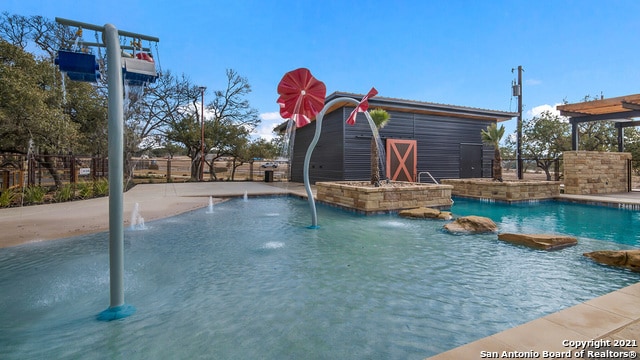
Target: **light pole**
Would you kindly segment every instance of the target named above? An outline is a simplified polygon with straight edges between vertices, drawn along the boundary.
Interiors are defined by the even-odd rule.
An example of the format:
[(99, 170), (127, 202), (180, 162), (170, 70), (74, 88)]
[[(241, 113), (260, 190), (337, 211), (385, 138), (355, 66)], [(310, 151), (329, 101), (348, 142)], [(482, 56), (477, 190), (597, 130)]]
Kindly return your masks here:
[(205, 149), (204, 142), (204, 93), (206, 89), (206, 87), (204, 86), (200, 86), (199, 88), (201, 92), (201, 167), (199, 179), (201, 181), (205, 180), (204, 179), (205, 154), (204, 149)]

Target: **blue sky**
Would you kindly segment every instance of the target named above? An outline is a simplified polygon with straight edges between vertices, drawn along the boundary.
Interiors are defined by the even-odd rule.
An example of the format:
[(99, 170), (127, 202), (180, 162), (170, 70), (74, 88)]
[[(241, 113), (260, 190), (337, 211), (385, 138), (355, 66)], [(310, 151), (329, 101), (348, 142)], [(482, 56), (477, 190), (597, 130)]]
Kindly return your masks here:
[[(517, 111), (517, 100), (511, 97), (511, 83), (517, 76), (511, 69), (523, 65), (523, 100), (526, 120), (542, 107), (567, 101), (579, 102), (585, 95), (611, 97), (639, 93), (640, 73), (637, 66), (640, 50), (635, 44), (640, 28), (640, 0), (579, 1), (553, 0), (527, 1), (511, 0), (475, 1), (471, 0), (423, 1), (332, 1), (248, 1), (132, 0), (126, 1), (2, 0), (0, 10), (22, 15), (40, 15), (53, 19), (59, 17), (99, 25), (111, 23), (118, 29), (160, 37), (158, 59), (162, 69), (186, 75), (196, 84), (207, 86), (209, 96), (212, 89), (225, 89), (225, 70), (229, 68), (248, 78), (253, 90), (248, 99), (264, 120), (259, 134), (269, 135), (272, 127), (280, 121), (276, 87), (285, 72), (304, 66), (327, 85), (327, 92), (341, 91), (365, 94), (373, 85), (381, 96), (507, 111)], [(508, 134), (515, 130), (515, 118), (505, 123)], [(94, 41), (93, 32), (85, 31), (85, 40)]]

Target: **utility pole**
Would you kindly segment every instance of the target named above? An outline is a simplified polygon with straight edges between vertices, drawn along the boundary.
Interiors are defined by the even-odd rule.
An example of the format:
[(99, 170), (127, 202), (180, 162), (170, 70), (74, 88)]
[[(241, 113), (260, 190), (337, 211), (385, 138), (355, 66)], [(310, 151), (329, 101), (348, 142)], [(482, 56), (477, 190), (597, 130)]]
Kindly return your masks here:
[(204, 93), (206, 89), (206, 87), (204, 86), (200, 86), (199, 88), (201, 92), (201, 167), (199, 175), (199, 181), (203, 181), (204, 179), (205, 154), (204, 133)]
[(517, 70), (518, 72), (518, 76), (517, 85), (514, 86), (513, 91), (513, 95), (518, 97), (518, 107), (517, 130), (517, 177), (519, 180), (523, 180), (522, 168), (523, 170), (522, 151), (522, 87), (522, 74), (523, 70), (522, 66), (518, 66)]

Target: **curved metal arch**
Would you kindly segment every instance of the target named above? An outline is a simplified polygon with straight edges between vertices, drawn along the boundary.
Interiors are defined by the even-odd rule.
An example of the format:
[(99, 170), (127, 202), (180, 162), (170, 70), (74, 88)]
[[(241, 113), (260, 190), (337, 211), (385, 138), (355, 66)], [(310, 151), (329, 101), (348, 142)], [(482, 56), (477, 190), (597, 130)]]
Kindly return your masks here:
[[(337, 103), (342, 102), (346, 102), (354, 105), (357, 107), (360, 103), (359, 101), (348, 97), (341, 97), (332, 100), (325, 104), (323, 108), (316, 117), (316, 127), (314, 136), (309, 146), (305, 155), (303, 171), (303, 176), (304, 184), (310, 206), (312, 217), (312, 224), (308, 227), (311, 229), (318, 229), (317, 212), (315, 201), (311, 188), (309, 178), (309, 168), (311, 156), (320, 137), (323, 118), (327, 110)], [(376, 144), (378, 144), (379, 134), (376, 126), (368, 111), (364, 111), (365, 116), (367, 119), (373, 135), (376, 140)]]

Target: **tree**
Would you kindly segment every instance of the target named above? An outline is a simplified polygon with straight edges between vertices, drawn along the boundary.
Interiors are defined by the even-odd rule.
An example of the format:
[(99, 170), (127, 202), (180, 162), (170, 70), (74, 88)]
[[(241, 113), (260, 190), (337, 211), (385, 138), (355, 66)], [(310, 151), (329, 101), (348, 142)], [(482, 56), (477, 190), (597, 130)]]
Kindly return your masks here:
[[(184, 84), (185, 98), (190, 100), (190, 105), (178, 109), (179, 116), (169, 117), (168, 126), (166, 130), (166, 140), (184, 145), (191, 160), (191, 180), (198, 180), (202, 167), (202, 157), (208, 154), (212, 155), (205, 158), (207, 166), (211, 169), (215, 160), (224, 156), (232, 156), (239, 153), (241, 147), (249, 143), (248, 136), (260, 122), (257, 111), (251, 107), (245, 97), (251, 90), (247, 79), (238, 75), (234, 70), (227, 70), (227, 86), (225, 90), (214, 91), (215, 96), (214, 100), (206, 106), (207, 116), (204, 122), (204, 144), (205, 154), (202, 154), (201, 131), (200, 97), (201, 93), (198, 86)], [(211, 177), (216, 179), (215, 171), (211, 171)]]
[(617, 151), (617, 130), (615, 127), (614, 123), (606, 121), (596, 121), (594, 122), (581, 123), (578, 127), (579, 135), (579, 149), (587, 151)]
[[(198, 118), (200, 92), (199, 88), (191, 83), (185, 75), (175, 76), (169, 71), (165, 71), (154, 83), (148, 85), (141, 89), (131, 89), (126, 93), (124, 118), (125, 124), (125, 158), (127, 162), (127, 175), (131, 177), (135, 164), (130, 163), (131, 157), (135, 154), (163, 146), (168, 142), (177, 140), (171, 136), (181, 139), (180, 143), (184, 144), (190, 154), (198, 154), (197, 150), (200, 146), (200, 128)], [(182, 131), (192, 131), (194, 134), (184, 134), (176, 135), (175, 129)]]
[(0, 21), (0, 38), (4, 39), (7, 42), (23, 50), (27, 47), (31, 37), (30, 34), (31, 30), (28, 25), (28, 18), (24, 16), (15, 14), (10, 14), (7, 12), (3, 12)]
[(640, 161), (637, 160), (640, 159), (640, 131), (638, 131), (638, 128), (625, 128), (624, 131), (624, 150), (631, 153), (634, 160), (632, 163), (633, 169), (636, 175), (640, 175)]
[(551, 180), (550, 168), (556, 163), (563, 152), (571, 149), (570, 126), (568, 122), (558, 115), (555, 115), (548, 111), (542, 112), (542, 114), (527, 121), (523, 125), (523, 133), (522, 148), (524, 157), (535, 161), (537, 166), (545, 171), (547, 181)]
[[(371, 171), (371, 177), (370, 181), (373, 186), (380, 187), (379, 155), (379, 151), (377, 142), (375, 136), (372, 136), (371, 143), (371, 155), (370, 159)], [(390, 116), (386, 110), (378, 108), (368, 112), (375, 125), (377, 130), (381, 129), (390, 121)]]
[[(97, 154), (106, 153), (106, 98), (99, 93), (98, 88), (86, 83), (67, 81), (65, 87), (61, 75), (51, 61), (61, 44), (72, 36), (69, 29), (40, 16), (25, 17), (4, 12), (0, 18), (0, 111), (0, 151), (33, 154), (33, 158), (49, 171), (57, 186), (62, 185), (58, 172), (53, 168), (53, 155), (65, 155), (79, 151)], [(44, 51), (37, 56), (27, 52), (26, 48), (35, 48)]]
[(58, 75), (49, 62), (36, 60), (32, 55), (15, 46), (0, 39), (0, 99), (0, 151), (24, 154), (30, 153), (37, 155), (36, 160), (41, 162), (51, 173), (57, 185), (61, 185), (57, 172), (53, 171), (53, 166), (48, 156), (40, 156), (72, 151), (76, 148), (80, 136), (78, 124), (73, 122), (68, 115), (64, 113), (61, 104), (62, 97), (59, 89), (54, 82)]
[(497, 127), (497, 123), (493, 123), (488, 126), (486, 130), (481, 130), (481, 135), (483, 143), (494, 147), (494, 158), (492, 168), (493, 176), (493, 180), (498, 181), (502, 181), (502, 162), (499, 143), (504, 134), (505, 130), (504, 126)]
[[(251, 155), (249, 152), (249, 143), (250, 145), (249, 133), (246, 129), (240, 126), (235, 126), (227, 122), (226, 131), (226, 137), (229, 139), (226, 142), (226, 154), (231, 157), (230, 164), (231, 170), (231, 180), (235, 180), (235, 173), (238, 167), (251, 160)], [(213, 166), (214, 161), (212, 160), (210, 164)], [(212, 171), (211, 178), (215, 175)]]
[[(238, 141), (237, 136), (242, 136), (251, 133), (261, 122), (258, 111), (250, 106), (249, 101), (245, 98), (252, 90), (247, 78), (241, 76), (235, 71), (231, 69), (226, 69), (227, 85), (225, 90), (215, 91), (215, 97), (212, 103), (206, 109), (213, 113), (213, 119), (209, 120), (213, 136), (205, 137), (205, 149), (210, 149), (212, 155), (207, 163), (211, 168), (215, 160), (223, 156), (232, 156), (237, 146)], [(215, 172), (211, 175), (215, 178)]]
[(199, 158), (200, 151), (201, 125), (197, 114), (190, 114), (192, 115), (181, 118), (176, 118), (172, 123), (166, 134), (168, 141), (172, 143), (182, 144), (186, 150), (187, 155), (191, 160), (192, 164), (190, 177), (193, 182), (199, 179), (200, 163)]
[(77, 140), (72, 149), (68, 149), (75, 153), (88, 154), (94, 156), (106, 156), (108, 152), (107, 130), (108, 126), (108, 99), (97, 87), (85, 82), (80, 82), (68, 81), (64, 90), (66, 94), (66, 101), (62, 101), (62, 109), (72, 122), (78, 126), (78, 135)]
[[(246, 148), (246, 158), (252, 168), (253, 166), (253, 159), (257, 158), (268, 159), (272, 159), (277, 157), (279, 150), (277, 141), (268, 141), (262, 138), (258, 138), (258, 139), (251, 141)], [(232, 179), (233, 181), (233, 174)]]

